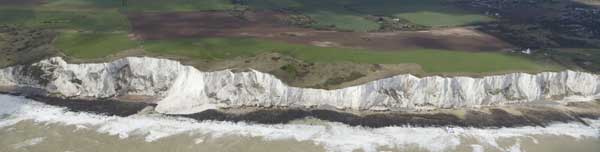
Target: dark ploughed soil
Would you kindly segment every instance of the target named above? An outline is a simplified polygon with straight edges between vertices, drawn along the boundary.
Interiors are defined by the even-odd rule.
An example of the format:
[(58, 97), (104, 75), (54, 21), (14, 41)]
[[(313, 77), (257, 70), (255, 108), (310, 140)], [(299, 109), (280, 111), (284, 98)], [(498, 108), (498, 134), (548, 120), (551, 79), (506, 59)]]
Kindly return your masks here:
[[(208, 120), (243, 122), (266, 124), (278, 124), (287, 123), (291, 121), (311, 117), (323, 120), (342, 123), (353, 126), (378, 127), (411, 125), (410, 126), (430, 127), (451, 126), (472, 127), (485, 128), (531, 126), (546, 126), (554, 122), (579, 122), (587, 125), (581, 118), (597, 119), (600, 118), (600, 113), (596, 112), (582, 112), (568, 111), (545, 107), (540, 107), (536, 108), (517, 108), (521, 115), (512, 114), (504, 110), (496, 108), (491, 108), (486, 112), (472, 110), (468, 110), (462, 119), (456, 115), (447, 113), (417, 113), (395, 112), (383, 112), (360, 115), (350, 113), (331, 110), (311, 109), (268, 109), (254, 110), (250, 112), (240, 113), (236, 113), (218, 110), (208, 110), (203, 112), (187, 115), (169, 115), (173, 116), (186, 117), (201, 121)], [(78, 100), (36, 96), (29, 96), (28, 98), (51, 105), (66, 107), (71, 111), (82, 112), (88, 112), (106, 115), (129, 116), (137, 113), (148, 106), (156, 106), (152, 104), (137, 102), (124, 102), (113, 100)]]
[(243, 17), (233, 16), (226, 12), (187, 12), (165, 13), (129, 13), (127, 15), (132, 25), (133, 33), (139, 38), (148, 40), (163, 39), (217, 37), (252, 37), (264, 39), (283, 41), (292, 43), (313, 45), (331, 47), (347, 47), (362, 48), (378, 50), (404, 50), (414, 48), (438, 49), (470, 51), (496, 51), (512, 47), (511, 45), (486, 34), (467, 30), (467, 35), (462, 32), (447, 33), (445, 29), (428, 31), (415, 31), (380, 33), (350, 32), (322, 31), (291, 26), (285, 23), (284, 19), (287, 15), (274, 12), (247, 12)]

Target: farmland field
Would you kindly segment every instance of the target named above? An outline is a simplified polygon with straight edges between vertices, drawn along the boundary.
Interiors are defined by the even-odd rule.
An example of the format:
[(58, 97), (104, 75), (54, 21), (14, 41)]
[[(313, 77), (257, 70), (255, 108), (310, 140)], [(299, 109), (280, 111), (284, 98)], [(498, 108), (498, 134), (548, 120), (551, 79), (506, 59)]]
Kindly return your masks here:
[(370, 20), (368, 20), (364, 17), (355, 15), (340, 14), (333, 12), (318, 11), (320, 12), (312, 12), (307, 15), (317, 21), (316, 25), (311, 25), (316, 28), (332, 26), (338, 29), (356, 31), (362, 31), (362, 32), (375, 30), (379, 28), (378, 24)]
[(0, 24), (16, 25), (21, 26), (29, 27), (46, 28), (66, 30), (80, 30), (103, 31), (125, 31), (129, 29), (128, 20), (115, 9), (111, 10), (95, 11), (68, 11), (50, 10), (30, 8), (20, 8), (0, 7)]
[(434, 12), (415, 12), (413, 13), (405, 13), (397, 14), (398, 17), (404, 18), (417, 24), (436, 27), (441, 26), (458, 26), (477, 23), (484, 22), (493, 21), (492, 18), (480, 15), (456, 15), (444, 13)]
[(138, 46), (137, 42), (129, 39), (126, 33), (86, 33), (70, 32), (66, 32), (61, 34), (56, 41), (56, 44), (58, 48), (62, 49), (65, 54), (73, 57), (80, 58), (100, 58), (125, 50), (134, 48)]
[[(358, 0), (249, 0), (241, 1), (219, 0), (204, 0), (200, 1), (180, 0), (171, 1), (163, 0), (129, 0), (124, 4), (119, 1), (89, 0), (49, 0), (45, 1), (31, 0), (23, 1), (5, 0), (0, 2), (0, 24), (28, 28), (52, 30), (57, 33), (52, 45), (69, 57), (84, 60), (102, 58), (132, 49), (141, 50), (151, 56), (178, 56), (192, 60), (227, 60), (239, 57), (247, 58), (263, 53), (275, 52), (307, 62), (324, 63), (390, 64), (418, 64), (426, 73), (491, 73), (499, 71), (532, 71), (555, 70), (555, 66), (545, 66), (529, 58), (503, 51), (516, 46), (470, 27), (463, 27), (476, 23), (482, 23), (497, 20), (495, 18), (460, 8), (443, 0), (424, 0), (420, 1), (398, 0), (376, 0), (372, 3)], [(383, 26), (380, 16), (393, 20), (401, 20), (425, 27), (417, 31), (394, 29), (399, 31), (380, 31)], [(289, 24), (292, 16), (309, 19), (301, 21), (301, 26)], [(401, 23), (394, 26), (402, 26), (408, 23)]]
[[(316, 1), (306, 0), (288, 0), (284, 1), (266, 0), (248, 0), (246, 5), (251, 8), (270, 10), (284, 9), (297, 10), (316, 21), (311, 27), (333, 27), (341, 30), (360, 31), (374, 31), (380, 27), (376, 21), (368, 19), (368, 15), (383, 15), (403, 18), (416, 24), (435, 27), (440, 26), (458, 26), (481, 22), (493, 21), (493, 18), (468, 12), (443, 3), (439, 0), (410, 1), (404, 0), (396, 1), (378, 0), (378, 3), (365, 3), (364, 1), (352, 0), (337, 1), (337, 0)], [(204, 0), (200, 1), (178, 0), (173, 1), (159, 0), (144, 1), (140, 0), (130, 0), (124, 5), (119, 1), (87, 0), (50, 0), (45, 2), (37, 1), (21, 4), (11, 4), (0, 9), (0, 13), (7, 14), (0, 16), (2, 23), (11, 23), (28, 24), (32, 26), (48, 26), (52, 27), (71, 26), (83, 26), (88, 29), (105, 29), (113, 25), (117, 29), (123, 29), (123, 18), (117, 11), (136, 12), (177, 12), (210, 11), (228, 10), (234, 8), (236, 5), (227, 0)], [(88, 26), (102, 23), (96, 28)], [(19, 5), (19, 7), (12, 7), (10, 5)], [(90, 14), (98, 14), (93, 16)]]
[[(298, 10), (304, 12), (310, 16), (315, 16), (319, 25), (332, 25), (346, 30), (365, 31), (377, 29), (377, 26), (368, 25), (373, 24), (375, 21), (364, 20), (369, 15), (377, 15), (392, 16), (402, 18), (414, 23), (422, 25), (435, 27), (442, 26), (460, 26), (475, 23), (493, 21), (494, 19), (490, 17), (472, 12), (466, 11), (460, 8), (447, 4), (442, 0), (421, 0), (417, 1), (409, 0), (378, 0), (372, 1), (350, 0), (327, 0), (323, 1), (299, 0), (288, 0), (284, 1), (268, 0), (250, 0), (249, 5), (253, 7), (265, 9), (274, 9), (289, 8), (293, 10)], [(355, 21), (354, 23), (363, 26), (348, 26), (346, 22)]]
[(387, 64), (416, 63), (422, 66), (426, 72), (435, 73), (451, 73), (464, 72), (468, 73), (487, 72), (519, 70), (531, 71), (550, 70), (554, 69), (542, 66), (525, 58), (497, 53), (479, 53), (452, 51), (419, 49), (398, 51), (394, 52), (384, 51), (376, 51), (360, 49), (329, 48), (309, 46), (245, 38), (208, 38), (206, 39), (194, 39), (163, 41), (145, 41), (143, 45), (149, 51), (155, 53), (169, 55), (177, 55), (200, 59), (226, 59), (241, 56), (252, 56), (260, 53), (269, 52), (275, 52), (288, 55), (312, 62), (349, 62), (375, 64)]
[(48, 1), (39, 6), (43, 8), (50, 9), (70, 10), (77, 9), (82, 9), (80, 10), (89, 9), (97, 10), (108, 9), (120, 9), (124, 11), (134, 11), (138, 12), (142, 11), (146, 12), (167, 11), (167, 12), (174, 11), (195, 11), (218, 10), (224, 10), (228, 9), (233, 8), (234, 5), (227, 0), (126, 0), (126, 3), (124, 3), (120, 0), (48, 0)]
[(458, 28), (438, 29), (426, 31), (415, 31), (381, 32), (372, 33), (368, 32), (347, 32), (325, 31), (304, 28), (292, 27), (284, 23), (281, 19), (282, 14), (277, 12), (265, 11), (257, 11), (259, 12), (246, 13), (246, 19), (241, 20), (237, 17), (221, 12), (183, 12), (161, 13), (154, 12), (150, 13), (127, 13), (132, 26), (132, 33), (138, 37), (145, 40), (168, 39), (172, 39), (196, 37), (253, 37), (272, 40), (282, 41), (299, 44), (322, 46), (360, 48), (376, 50), (433, 49), (472, 51), (495, 51), (512, 47), (512, 46), (486, 34), (469, 29), (463, 28)]
[(157, 12), (164, 11), (168, 12), (177, 11), (198, 11), (221, 10), (225, 10), (233, 8), (235, 6), (228, 0), (169, 0), (128, 0), (127, 6), (124, 9), (128, 11), (141, 11), (148, 12), (146, 11)]
[(465, 11), (465, 10), (446, 3), (442, 0), (421, 0), (417, 1), (407, 0), (397, 0), (393, 1), (381, 0), (375, 0), (373, 1), (359, 1), (352, 3), (349, 7), (356, 10), (370, 14), (388, 15), (403, 18), (417, 24), (434, 27), (441, 26), (458, 26), (481, 22), (493, 21), (494, 19), (490, 17), (473, 12)]

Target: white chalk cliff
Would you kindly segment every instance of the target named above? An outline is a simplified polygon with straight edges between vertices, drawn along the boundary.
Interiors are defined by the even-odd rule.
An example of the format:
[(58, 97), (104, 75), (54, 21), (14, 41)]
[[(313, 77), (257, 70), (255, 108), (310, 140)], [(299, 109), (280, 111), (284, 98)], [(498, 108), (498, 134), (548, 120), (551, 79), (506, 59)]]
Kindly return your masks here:
[(588, 73), (571, 71), (557, 72), (547, 72), (536, 74), (517, 73), (479, 78), (461, 77), (425, 77), (421, 78), (410, 75), (400, 75), (371, 82), (365, 84), (341, 89), (329, 90), (290, 87), (272, 75), (252, 70), (241, 72), (234, 72), (227, 70), (212, 72), (202, 72), (190, 66), (185, 66), (176, 61), (144, 57), (129, 57), (109, 63), (91, 64), (67, 64), (61, 57), (54, 57), (28, 66), (17, 66), (0, 69), (0, 87), (33, 88), (45, 91), (48, 95), (72, 98), (108, 98), (133, 95), (154, 97), (157, 112), (172, 114), (187, 114), (199, 112), (208, 109), (254, 106), (261, 107), (279, 106), (284, 107), (333, 107), (341, 109), (366, 110), (469, 107), (474, 106), (543, 101), (591, 100), (600, 98), (600, 76)]

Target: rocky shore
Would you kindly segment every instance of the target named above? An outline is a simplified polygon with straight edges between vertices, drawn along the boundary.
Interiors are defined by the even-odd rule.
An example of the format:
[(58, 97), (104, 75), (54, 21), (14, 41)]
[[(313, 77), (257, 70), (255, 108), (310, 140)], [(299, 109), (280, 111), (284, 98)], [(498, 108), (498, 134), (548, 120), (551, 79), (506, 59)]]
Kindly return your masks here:
[[(581, 123), (587, 125), (586, 119), (600, 119), (600, 101), (593, 102), (575, 102), (565, 105), (549, 105), (545, 104), (539, 105), (516, 105), (496, 107), (439, 110), (433, 111), (411, 112), (360, 112), (344, 111), (324, 109), (290, 108), (254, 108), (210, 110), (192, 114), (164, 114), (168, 116), (191, 118), (200, 121), (207, 120), (241, 122), (265, 124), (284, 124), (296, 120), (307, 118), (314, 118), (334, 122), (338, 122), (353, 126), (361, 126), (374, 128), (396, 126), (437, 127), (465, 127), (488, 128), (532, 126), (540, 126), (544, 127), (551, 124), (560, 122), (565, 123), (572, 122)], [(124, 117), (139, 114), (145, 109), (154, 108), (156, 104), (137, 102), (126, 102), (108, 99), (101, 100), (64, 99), (55, 97), (33, 96), (28, 96), (28, 98), (50, 105), (65, 107), (71, 111), (78, 112), (87, 112), (111, 116), (119, 116)]]
[(527, 110), (523, 109), (524, 115), (517, 115), (509, 113), (502, 109), (491, 108), (493, 109), (484, 109), (490, 113), (476, 110), (468, 110), (463, 119), (454, 114), (442, 113), (414, 113), (392, 112), (376, 113), (364, 115), (358, 115), (346, 112), (342, 112), (331, 110), (288, 109), (266, 109), (240, 114), (234, 114), (216, 110), (209, 110), (199, 113), (188, 115), (175, 115), (192, 118), (198, 120), (215, 120), (241, 122), (239, 121), (269, 124), (287, 123), (294, 120), (310, 117), (335, 122), (339, 122), (353, 126), (360, 126), (376, 128), (382, 127), (397, 126), (438, 127), (448, 126), (486, 128), (533, 126), (546, 126), (553, 123), (564, 122), (577, 122), (587, 124), (582, 118), (591, 119), (599, 119), (600, 113), (581, 113), (565, 112), (554, 109), (540, 110)]

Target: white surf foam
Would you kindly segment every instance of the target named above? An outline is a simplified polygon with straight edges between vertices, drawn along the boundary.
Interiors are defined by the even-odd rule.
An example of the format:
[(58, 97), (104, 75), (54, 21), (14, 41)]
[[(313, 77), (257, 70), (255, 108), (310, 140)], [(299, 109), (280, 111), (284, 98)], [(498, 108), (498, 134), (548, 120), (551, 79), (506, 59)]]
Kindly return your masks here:
[(29, 139), (22, 142), (18, 143), (13, 146), (14, 149), (18, 149), (27, 147), (36, 145), (44, 141), (45, 139), (45, 137), (38, 137), (30, 139)]
[(484, 150), (483, 146), (477, 144), (473, 144), (471, 145), (470, 145), (473, 150), (471, 151), (474, 152), (484, 152)]
[(207, 135), (212, 138), (216, 138), (228, 135), (233, 135), (251, 137), (261, 137), (265, 140), (293, 139), (300, 141), (310, 141), (323, 146), (329, 151), (350, 151), (360, 149), (368, 152), (373, 151), (380, 147), (399, 148), (416, 145), (421, 148), (431, 151), (449, 151), (460, 145), (462, 138), (474, 138), (481, 144), (496, 147), (503, 151), (519, 149), (518, 145), (514, 147), (501, 147), (496, 141), (503, 138), (521, 137), (525, 140), (531, 140), (536, 139), (531, 135), (555, 135), (572, 137), (577, 139), (586, 138), (598, 138), (600, 134), (600, 120), (589, 120), (592, 126), (586, 126), (579, 124), (556, 124), (545, 128), (537, 127), (504, 128), (498, 129), (452, 128), (450, 132), (448, 128), (420, 127), (389, 127), (373, 129), (374, 128), (353, 127), (338, 123), (327, 123), (321, 126), (294, 124), (268, 125), (211, 121), (204, 121), (200, 122), (189, 119), (147, 115), (141, 115), (126, 117), (111, 117), (79, 112), (69, 112), (64, 108), (46, 105), (21, 97), (6, 95), (0, 95), (0, 115), (8, 115), (0, 120), (0, 128), (13, 125), (23, 120), (30, 120), (43, 124), (57, 124), (73, 125), (83, 129), (95, 129), (99, 132), (117, 136), (121, 138), (126, 138), (133, 135), (138, 136), (143, 136), (147, 142), (152, 142), (168, 136), (184, 133)]

